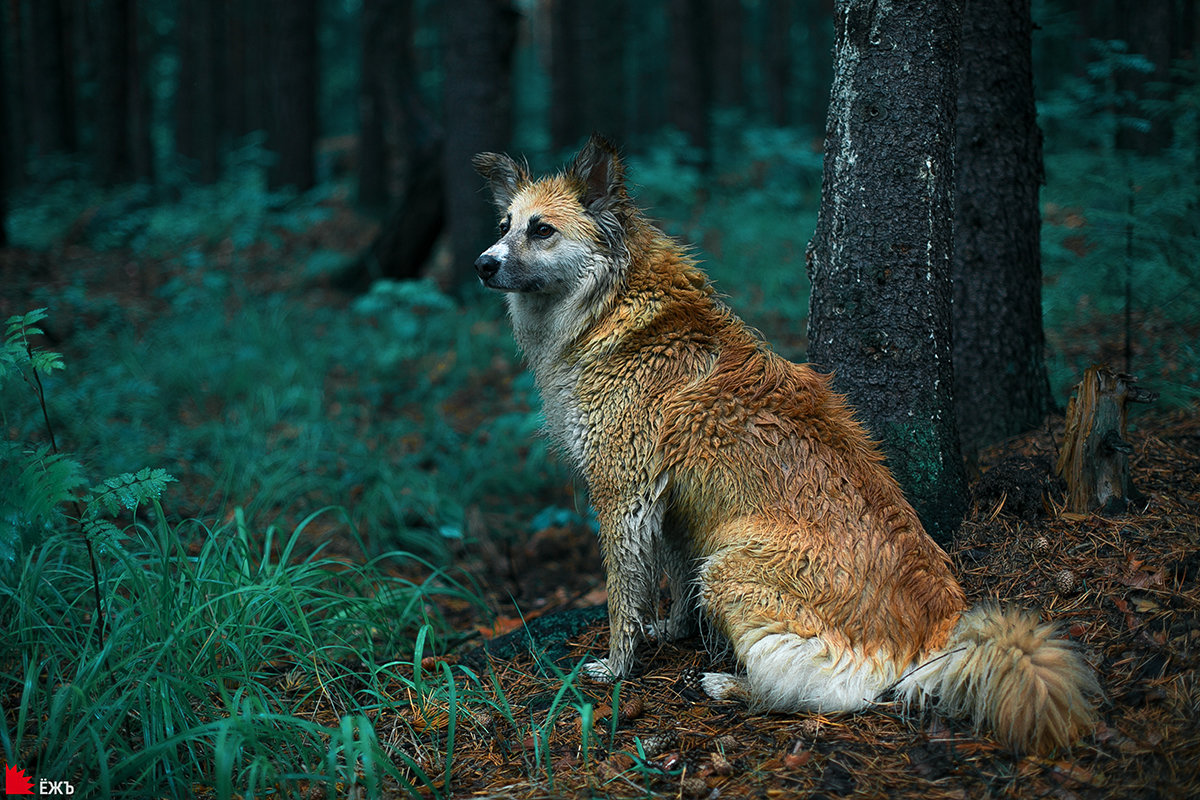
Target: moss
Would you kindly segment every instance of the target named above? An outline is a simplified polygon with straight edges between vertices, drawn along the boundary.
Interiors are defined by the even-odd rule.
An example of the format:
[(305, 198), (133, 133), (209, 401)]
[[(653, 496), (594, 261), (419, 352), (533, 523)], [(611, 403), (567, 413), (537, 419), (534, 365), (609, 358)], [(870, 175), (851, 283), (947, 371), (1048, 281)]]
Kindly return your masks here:
[(909, 423), (889, 423), (885, 428), (883, 445), (888, 457), (888, 464), (930, 535), (943, 547), (948, 546), (961, 521), (966, 505), (966, 488), (961, 467), (957, 462), (958, 455), (944, 424), (934, 419), (923, 420), (915, 419)]

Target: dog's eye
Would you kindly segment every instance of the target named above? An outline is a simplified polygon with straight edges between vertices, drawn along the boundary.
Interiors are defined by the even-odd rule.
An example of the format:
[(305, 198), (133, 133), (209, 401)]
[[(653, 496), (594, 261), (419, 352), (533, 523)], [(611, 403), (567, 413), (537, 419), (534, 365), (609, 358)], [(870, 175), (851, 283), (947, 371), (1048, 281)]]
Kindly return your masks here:
[(505, 219), (499, 223), (499, 233), (503, 235), (507, 234), (510, 228), (510, 219)]
[(545, 223), (541, 223), (534, 228), (531, 234), (533, 238), (544, 239), (548, 238), (557, 231), (550, 225)]

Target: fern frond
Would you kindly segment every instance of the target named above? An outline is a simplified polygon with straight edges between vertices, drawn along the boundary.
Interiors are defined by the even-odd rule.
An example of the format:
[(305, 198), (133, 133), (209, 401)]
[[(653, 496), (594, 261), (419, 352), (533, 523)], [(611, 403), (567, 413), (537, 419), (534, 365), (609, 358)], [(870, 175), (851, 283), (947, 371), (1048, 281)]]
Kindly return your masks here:
[(22, 315), (10, 316), (6, 322), (6, 333), (4, 342), (0, 349), (0, 380), (10, 372), (19, 371), (22, 366), (28, 366), (36, 373), (45, 375), (56, 369), (64, 369), (64, 364), (61, 354), (32, 347), (28, 341), (31, 336), (43, 335), (43, 330), (35, 325), (47, 317), (46, 308), (39, 308)]
[(31, 519), (48, 518), (57, 510), (60, 504), (74, 499), (76, 490), (86, 485), (83, 469), (79, 462), (63, 454), (54, 453), (45, 445), (30, 451), (21, 451), (16, 447), (9, 447), (6, 455), (16, 472), (14, 479), (5, 490), (0, 490), (0, 501), (5, 501)]
[(164, 470), (156, 468), (145, 468), (136, 473), (126, 473), (105, 479), (100, 485), (93, 487), (87, 499), (83, 518), (89, 520), (97, 518), (102, 511), (110, 515), (117, 515), (122, 508), (133, 509), (143, 503), (157, 499), (168, 484), (177, 480)]
[(86, 518), (80, 522), (80, 528), (87, 539), (96, 544), (104, 546), (111, 550), (118, 548), (121, 531), (112, 521), (100, 517)]

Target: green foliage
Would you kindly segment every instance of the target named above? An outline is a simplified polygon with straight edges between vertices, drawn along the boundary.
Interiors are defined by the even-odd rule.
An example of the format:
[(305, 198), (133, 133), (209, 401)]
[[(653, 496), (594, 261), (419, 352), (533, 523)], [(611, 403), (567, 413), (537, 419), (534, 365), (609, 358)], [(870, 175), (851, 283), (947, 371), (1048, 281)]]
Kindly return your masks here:
[(274, 528), (259, 537), (241, 513), (225, 526), (209, 530), (196, 523), (167, 524), (156, 503), (157, 523), (132, 525), (103, 544), (101, 585), (110, 629), (105, 647), (95, 648), (87, 597), (91, 578), (78, 566), (77, 545), (67, 536), (53, 533), (27, 561), (17, 584), (0, 586), (6, 613), (6, 637), (0, 651), (0, 698), (18, 698), (18, 706), (2, 709), (12, 726), (2, 739), (7, 760), (17, 762), (16, 750), (39, 753), (34, 772), (68, 778), (104, 797), (193, 797), (199, 786), (212, 786), (217, 797), (268, 795), (303, 781), (364, 786), (369, 796), (379, 796), (381, 783), (404, 786), (423, 781), (418, 771), (396, 769), (406, 756), (386, 749), (372, 723), (360, 713), (345, 713), (330, 727), (324, 707), (361, 709), (363, 693), (389, 701), (375, 705), (391, 723), (408, 716), (406, 701), (388, 690), (418, 628), (443, 630), (444, 624), (428, 616), (437, 593), (470, 596), (446, 576), (435, 573), (422, 585), (384, 576), (374, 561), (361, 566), (297, 552), (309, 526), (331, 512), (315, 512), (279, 543)]
[[(135, 474), (126, 473), (105, 480), (81, 493), (88, 485), (82, 464), (58, 451), (46, 411), (46, 399), (41, 378), (65, 367), (61, 355), (33, 346), (29, 338), (43, 334), (36, 324), (46, 319), (46, 309), (40, 308), (23, 315), (11, 316), (6, 324), (6, 337), (0, 353), (0, 386), (17, 374), (26, 381), (42, 410), (50, 445), (23, 444), (9, 440), (2, 442), (3, 457), (0, 466), (0, 578), (13, 568), (17, 560), (32, 544), (32, 532), (47, 529), (62, 518), (73, 520), (88, 537), (107, 535), (117, 530), (110, 520), (123, 509), (132, 509), (158, 498), (166, 484), (174, 480), (165, 470), (145, 468)], [(66, 509), (70, 503), (77, 515), (72, 518)]]
[[(421, 563), (427, 578), (419, 583), (389, 575), (385, 567), (414, 557), (394, 551), (362, 565), (300, 552), (337, 509), (311, 512), (284, 537), (273, 525), (259, 532), (240, 507), (216, 528), (194, 521), (171, 522), (158, 497), (174, 479), (160, 468), (144, 468), (91, 484), (81, 461), (56, 452), (53, 446), (5, 440), (0, 467), (0, 615), (6, 621), (0, 652), (0, 743), (5, 761), (73, 782), (79, 791), (107, 797), (191, 797), (203, 792), (222, 798), (275, 795), (322, 783), (329, 793), (360, 786), (368, 797), (381, 797), (385, 786), (440, 792), (421, 765), (435, 759), (423, 747), (453, 751), (453, 732), (428, 738), (411, 729), (402, 740), (383, 741), (371, 720), (382, 714), (393, 731), (396, 719), (410, 718), (409, 697), (419, 705), (446, 697), (452, 709), (476, 678), (448, 667), (425, 681), (418, 674), (422, 648), (442, 649), (454, 640), (433, 601), (440, 594), (478, 603), (473, 593), (440, 569)], [(41, 377), (63, 369), (62, 358), (32, 346), (44, 309), (9, 319), (0, 365), (0, 389), (20, 374), (45, 408)], [(31, 430), (5, 402), (7, 430)], [(133, 522), (118, 524), (117, 516), (132, 511)], [(443, 781), (452, 779), (452, 764), (446, 760)]]
[(38, 374), (47, 375), (56, 369), (62, 369), (64, 365), (60, 354), (33, 347), (28, 337), (42, 335), (43, 331), (35, 325), (46, 318), (46, 308), (39, 308), (25, 314), (12, 316), (7, 320), (5, 338), (3, 346), (0, 350), (0, 382), (13, 372), (21, 373), (24, 366)]
[[(1094, 59), (1083, 76), (1067, 80), (1039, 106), (1046, 137), (1047, 186), (1044, 192), (1043, 267), (1047, 283), (1044, 294), (1045, 321), (1050, 331), (1106, 324), (1112, 337), (1129, 301), (1136, 326), (1134, 338), (1150, 336), (1139, 349), (1146, 353), (1130, 366), (1163, 393), (1163, 402), (1187, 404), (1195, 400), (1200, 368), (1186, 333), (1159, 340), (1157, 331), (1184, 324), (1194, 337), (1200, 291), (1200, 139), (1197, 135), (1200, 89), (1195, 61), (1177, 65), (1178, 95), (1171, 103), (1137, 98), (1117, 80), (1123, 74), (1146, 74), (1152, 67), (1145, 58), (1128, 52), (1122, 42), (1093, 42)], [(1094, 350), (1073, 355), (1052, 353), (1053, 387), (1062, 394), (1100, 354)], [(1161, 152), (1141, 153), (1118, 145), (1121, 130), (1148, 131), (1153, 126), (1170, 126), (1173, 142)]]
[(237, 254), (256, 244), (277, 240), (279, 230), (301, 230), (326, 217), (329, 212), (320, 203), (334, 186), (328, 183), (300, 196), (290, 189), (270, 190), (265, 173), (276, 157), (265, 148), (265, 135), (261, 132), (247, 135), (226, 154), (222, 179), (211, 185), (194, 184), (177, 172), (170, 173), (159, 186), (131, 185), (104, 189), (93, 184), (82, 170), (68, 171), (63, 178), (51, 179), (60, 172), (40, 165), (33, 171), (43, 179), (21, 188), (12, 198), (8, 216), (12, 246), (46, 251), (68, 237), (99, 250), (128, 249), (141, 258), (179, 258), (196, 265), (207, 247), (226, 242)]

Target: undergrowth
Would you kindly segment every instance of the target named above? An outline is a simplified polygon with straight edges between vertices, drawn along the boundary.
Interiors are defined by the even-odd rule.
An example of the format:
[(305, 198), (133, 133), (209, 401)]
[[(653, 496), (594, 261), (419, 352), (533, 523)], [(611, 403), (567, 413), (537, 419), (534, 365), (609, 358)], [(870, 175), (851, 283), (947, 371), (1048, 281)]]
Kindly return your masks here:
[[(435, 705), (456, 716), (467, 697), (493, 704), (477, 675), (449, 664), (422, 676), (423, 655), (440, 653), (458, 638), (438, 613), (439, 596), (478, 604), (474, 591), (433, 565), (420, 561), (421, 582), (392, 576), (389, 565), (417, 557), (393, 551), (363, 562), (322, 555), (311, 530), (319, 524), (338, 526), (354, 538), (354, 526), (337, 507), (312, 512), (288, 531), (269, 525), (260, 529), (240, 507), (218, 526), (170, 516), (159, 497), (172, 477), (150, 468), (93, 483), (86, 463), (58, 450), (49, 412), (40, 415), (50, 446), (6, 439), (0, 469), (0, 617), (6, 621), (0, 652), (0, 744), (6, 762), (55, 781), (69, 780), (81, 793), (109, 797), (261, 797), (324, 785), (327, 796), (341, 796), (358, 786), (373, 798), (386, 786), (439, 793), (452, 781), (453, 732), (420, 724), (424, 708)], [(34, 347), (43, 310), (10, 319), (0, 361), (0, 383), (22, 385), (38, 413), (45, 409), (43, 380), (64, 368), (62, 356)], [(22, 413), (4, 397), (5, 428), (19, 430)], [(429, 774), (428, 764), (444, 764), (442, 774)]]
[[(1045, 224), (1043, 228), (1044, 320), (1051, 342), (1061, 342), (1049, 355), (1052, 383), (1061, 397), (1092, 362), (1103, 360), (1096, 348), (1068, 349), (1061, 345), (1063, 332), (1090, 328), (1121, 344), (1111, 366), (1140, 374), (1145, 383), (1163, 394), (1160, 405), (1187, 406), (1200, 398), (1200, 350), (1195, 341), (1200, 332), (1200, 133), (1200, 77), (1195, 60), (1177, 64), (1173, 75), (1178, 90), (1172, 101), (1138, 98), (1119, 88), (1121, 75), (1150, 73), (1154, 66), (1144, 57), (1128, 52), (1123, 42), (1092, 41), (1092, 60), (1082, 75), (1068, 79), (1039, 105), (1040, 120), (1046, 131), (1046, 187), (1043, 194)], [(1170, 145), (1153, 155), (1118, 146), (1122, 131), (1146, 132), (1163, 125), (1173, 134)]]

